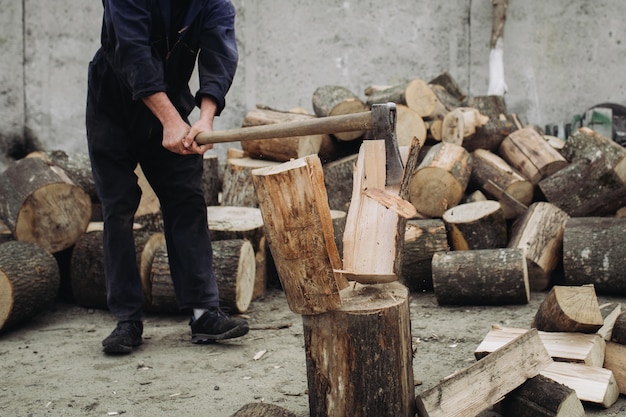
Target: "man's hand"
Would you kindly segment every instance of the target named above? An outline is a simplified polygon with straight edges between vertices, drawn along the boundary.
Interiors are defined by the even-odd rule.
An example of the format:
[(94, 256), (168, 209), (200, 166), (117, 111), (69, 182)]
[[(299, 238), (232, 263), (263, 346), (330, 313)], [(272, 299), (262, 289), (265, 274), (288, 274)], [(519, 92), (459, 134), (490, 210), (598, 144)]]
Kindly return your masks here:
[(208, 132), (213, 131), (213, 122), (217, 109), (217, 105), (211, 97), (204, 96), (201, 103), (199, 120), (195, 123), (193, 125), (189, 131), (184, 141), (186, 148), (194, 152), (202, 154), (213, 148), (213, 144), (198, 145), (195, 138), (198, 133), (203, 131)]

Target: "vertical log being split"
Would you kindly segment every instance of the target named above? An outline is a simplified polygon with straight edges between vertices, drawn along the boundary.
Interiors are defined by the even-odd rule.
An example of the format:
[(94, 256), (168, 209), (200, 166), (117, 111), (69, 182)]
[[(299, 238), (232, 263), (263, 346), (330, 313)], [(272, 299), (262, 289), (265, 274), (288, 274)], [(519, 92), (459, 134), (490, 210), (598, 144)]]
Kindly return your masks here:
[(341, 268), (341, 262), (335, 242), (331, 216), (324, 184), (321, 162), (315, 154), (273, 167), (263, 168), (252, 171), (253, 180), (264, 222), (265, 233), (290, 308), (293, 312), (301, 314), (317, 314), (338, 308), (341, 304), (339, 289), (347, 287), (347, 281), (340, 276), (336, 276), (334, 271)]
[(408, 289), (398, 282), (364, 286), (356, 283), (342, 291), (343, 305), (339, 309), (316, 315), (303, 316), (310, 413), (311, 417), (413, 417), (415, 412), (410, 320), (408, 301)]

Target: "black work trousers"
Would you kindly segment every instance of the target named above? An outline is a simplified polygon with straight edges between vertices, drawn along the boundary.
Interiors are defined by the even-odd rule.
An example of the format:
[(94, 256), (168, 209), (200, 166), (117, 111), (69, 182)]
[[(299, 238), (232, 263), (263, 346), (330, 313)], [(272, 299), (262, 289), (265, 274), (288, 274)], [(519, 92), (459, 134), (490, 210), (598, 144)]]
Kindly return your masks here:
[(107, 103), (90, 92), (87, 99), (86, 120), (88, 146), (95, 183), (102, 206), (104, 223), (103, 242), (108, 306), (112, 314), (118, 321), (142, 319), (143, 291), (138, 269), (133, 232), (134, 217), (142, 194), (134, 171), (138, 163), (160, 201), (170, 269), (178, 304), (181, 309), (205, 308), (219, 305), (219, 295), (212, 265), (212, 249), (208, 227), (206, 206), (201, 186), (203, 164), (201, 155), (182, 156), (171, 152), (162, 147), (162, 126), (142, 102), (123, 102)]

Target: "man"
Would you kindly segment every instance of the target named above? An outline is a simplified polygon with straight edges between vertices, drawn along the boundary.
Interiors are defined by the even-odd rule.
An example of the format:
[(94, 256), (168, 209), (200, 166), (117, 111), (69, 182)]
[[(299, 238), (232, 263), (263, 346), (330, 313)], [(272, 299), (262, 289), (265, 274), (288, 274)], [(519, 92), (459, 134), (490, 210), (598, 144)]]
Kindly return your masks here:
[[(206, 206), (201, 188), (202, 156), (212, 145), (199, 145), (193, 140), (198, 131), (212, 131), (214, 118), (220, 114), (225, 105), (225, 96), (232, 83), (238, 58), (234, 29), (235, 10), (229, 0), (103, 0), (104, 11), (101, 36), (101, 46), (90, 63), (86, 115), (87, 139), (95, 183), (102, 206), (104, 222), (104, 256), (108, 306), (117, 323), (116, 329), (102, 342), (104, 353), (128, 353), (142, 342), (142, 315), (143, 293), (137, 266), (132, 228), (141, 193), (134, 171), (138, 163), (160, 200), (171, 275), (179, 308), (194, 311), (190, 324), (192, 342), (202, 344), (242, 336), (248, 332), (248, 324), (244, 319), (230, 317), (219, 308), (218, 291), (212, 265), (212, 251), (206, 215)], [(188, 84), (198, 58), (199, 89), (194, 98)], [(200, 107), (199, 120), (190, 126), (187, 119), (195, 104)]]

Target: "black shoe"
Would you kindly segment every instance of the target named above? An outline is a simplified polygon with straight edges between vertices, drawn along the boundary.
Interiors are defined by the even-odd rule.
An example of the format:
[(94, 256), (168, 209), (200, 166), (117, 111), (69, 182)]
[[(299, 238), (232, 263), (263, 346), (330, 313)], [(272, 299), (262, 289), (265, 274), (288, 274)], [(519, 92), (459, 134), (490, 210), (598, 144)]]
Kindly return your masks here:
[(102, 341), (103, 351), (109, 354), (117, 354), (130, 353), (134, 347), (139, 346), (142, 342), (143, 325), (141, 321), (120, 321), (110, 335)]
[(197, 319), (191, 318), (190, 324), (192, 335), (191, 343), (200, 344), (208, 344), (220, 340), (240, 337), (248, 333), (249, 327), (246, 320), (239, 318), (232, 318), (218, 307), (213, 307)]

